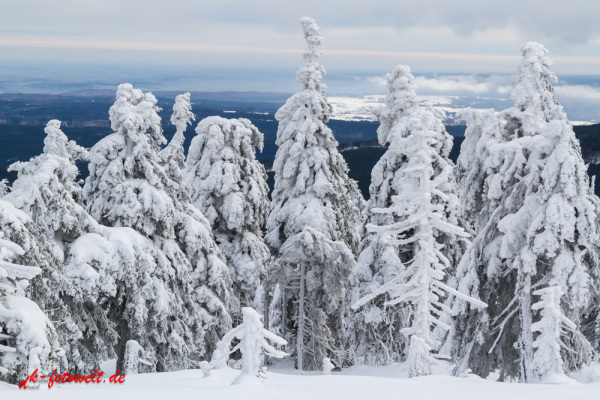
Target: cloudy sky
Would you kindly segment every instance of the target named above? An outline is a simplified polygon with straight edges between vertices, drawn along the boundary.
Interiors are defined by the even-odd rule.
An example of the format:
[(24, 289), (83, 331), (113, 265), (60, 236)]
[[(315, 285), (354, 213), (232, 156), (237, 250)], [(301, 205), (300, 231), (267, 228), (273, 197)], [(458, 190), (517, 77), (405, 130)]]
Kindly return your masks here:
[(572, 74), (596, 74), (600, 69), (600, 2), (589, 0), (510, 0), (498, 1), (476, 0), (451, 1), (403, 0), (310, 0), (296, 1), (234, 0), (0, 0), (0, 50), (5, 61), (20, 62), (99, 62), (127, 64), (141, 62), (159, 65), (167, 63), (219, 66), (286, 66), (296, 64), (302, 43), (298, 20), (302, 15), (316, 18), (326, 39), (323, 55), (329, 68), (357, 68), (376, 70), (402, 62), (421, 72), (502, 73), (514, 71), (521, 43), (530, 40), (540, 41), (550, 49), (558, 72)]
[[(9, 81), (17, 76), (70, 79), (128, 79), (142, 76), (149, 81), (169, 78), (172, 86), (193, 85), (190, 70), (204, 71), (198, 86), (207, 90), (245, 90), (288, 91), (294, 89), (293, 74), (301, 61), (300, 55), (304, 45), (298, 21), (303, 15), (315, 18), (326, 40), (321, 61), (328, 69), (329, 86), (333, 92), (370, 92), (378, 88), (383, 92), (382, 75), (398, 64), (409, 64), (415, 74), (430, 74), (419, 77), (418, 86), (422, 91), (446, 94), (501, 95), (507, 96), (513, 83), (521, 45), (530, 40), (538, 41), (548, 47), (558, 75), (600, 75), (600, 2), (591, 0), (458, 0), (305, 0), (301, 1), (225, 0), (0, 0), (0, 80)], [(600, 101), (600, 80), (579, 82), (572, 81), (558, 91), (561, 96)], [(241, 70), (284, 71), (281, 75), (271, 72), (235, 80), (234, 75)]]

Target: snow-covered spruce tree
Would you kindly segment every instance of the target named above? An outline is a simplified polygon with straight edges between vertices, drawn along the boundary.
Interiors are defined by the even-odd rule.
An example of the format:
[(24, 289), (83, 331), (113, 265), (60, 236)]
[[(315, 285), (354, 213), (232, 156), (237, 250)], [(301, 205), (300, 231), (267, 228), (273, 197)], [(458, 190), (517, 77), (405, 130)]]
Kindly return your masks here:
[[(157, 371), (191, 367), (191, 359), (212, 351), (213, 342), (230, 328), (230, 318), (224, 303), (229, 292), (230, 277), (209, 229), (208, 224), (200, 212), (175, 195), (179, 186), (163, 168), (158, 152), (158, 144), (164, 143), (155, 97), (149, 93), (144, 93), (128, 84), (118, 86), (116, 100), (109, 112), (114, 133), (100, 141), (91, 150), (90, 174), (84, 187), (90, 214), (106, 226), (132, 229), (105, 229), (103, 243), (100, 237), (87, 237), (79, 239), (70, 264), (74, 277), (80, 276), (80, 284), (85, 286), (110, 308), (109, 316), (116, 324), (120, 339), (117, 350), (119, 366), (122, 362), (127, 340), (136, 340), (149, 353), (154, 353)], [(77, 273), (91, 267), (97, 275)], [(88, 247), (96, 241), (98, 251), (91, 252)]]
[(471, 229), (475, 232), (479, 232), (490, 219), (490, 215), (498, 204), (493, 198), (487, 198), (487, 178), (493, 173), (486, 161), (490, 155), (489, 147), (493, 144), (504, 141), (504, 132), (501, 121), (493, 109), (484, 110), (466, 109), (458, 112), (457, 117), (466, 121), (467, 127), (455, 169), (455, 173), (457, 184), (457, 192), (459, 200), (458, 214), (460, 219)]
[(176, 197), (185, 204), (189, 204), (190, 200), (190, 192), (182, 177), (182, 173), (185, 163), (185, 157), (183, 144), (185, 139), (184, 135), (188, 124), (195, 120), (194, 115), (191, 110), (191, 96), (189, 92), (176, 96), (173, 108), (173, 113), (171, 117), (171, 122), (177, 129), (175, 134), (167, 146), (159, 152), (159, 155), (165, 170), (170, 179), (177, 185), (168, 188), (174, 190), (170, 197)]
[(18, 171), (18, 176), (12, 187), (12, 191), (3, 198), (28, 214), (45, 235), (47, 241), (53, 248), (54, 253), (59, 260), (64, 260), (65, 247), (83, 233), (94, 229), (95, 221), (90, 217), (82, 206), (83, 196), (83, 191), (76, 179), (79, 172), (75, 160), (89, 160), (89, 154), (83, 147), (79, 146), (73, 141), (69, 141), (60, 128), (61, 122), (57, 120), (50, 120), (45, 129), (44, 149), (43, 153), (27, 162), (18, 162), (9, 166), (9, 171)]
[[(6, 260), (19, 265), (35, 265), (41, 269), (42, 273), (32, 278), (26, 291), (29, 298), (35, 302), (50, 319), (57, 330), (63, 347), (68, 348), (69, 344), (76, 343), (82, 335), (73, 319), (75, 316), (65, 304), (63, 297), (72, 293), (72, 288), (64, 273), (62, 263), (54, 254), (43, 233), (34, 223), (28, 215), (15, 207), (12, 203), (0, 199), (0, 229), (6, 239), (18, 244), (24, 251), (17, 253), (13, 252)], [(66, 368), (67, 360), (63, 357), (61, 361), (61, 368)]]
[[(476, 298), (481, 298), (479, 288), (486, 284), (487, 276), (471, 266), (471, 260), (481, 256), (483, 239), (497, 228), (497, 208), (500, 204), (498, 199), (488, 197), (489, 178), (496, 172), (489, 163), (490, 147), (505, 140), (506, 134), (503, 129), (501, 120), (493, 109), (486, 110), (465, 109), (456, 115), (467, 122), (467, 128), (455, 170), (459, 198), (458, 216), (466, 228), (472, 235), (479, 234), (472, 245), (468, 246), (449, 284), (464, 293)], [(487, 370), (490, 359), (485, 357), (472, 359), (468, 356), (472, 353), (476, 354), (481, 351), (480, 347), (488, 345), (484, 340), (483, 332), (489, 331), (489, 308), (493, 308), (493, 304), (488, 308), (481, 308), (462, 301), (456, 301), (451, 295), (447, 300), (454, 316), (454, 322), (440, 351), (453, 357), (457, 362), (454, 373), (459, 375), (471, 367), (476, 373)], [(458, 351), (461, 355), (457, 356)]]
[(545, 48), (537, 43), (529, 42), (522, 47), (523, 58), (519, 67), (517, 83), (512, 93), (515, 105), (499, 114), (501, 133), (491, 135), (499, 139), (486, 145), (488, 153), (483, 164), (484, 173), (483, 206), (487, 220), (482, 220), (476, 237), (457, 268), (458, 289), (477, 295), (488, 304), (488, 320), (482, 321), (481, 315), (465, 313), (461, 306), (455, 307), (461, 329), (454, 337), (451, 346), (457, 357), (459, 369), (472, 368), (475, 373), (485, 376), (495, 370), (501, 370), (501, 379), (516, 377), (523, 381), (538, 381), (541, 373), (534, 362), (539, 334), (534, 328), (546, 313), (549, 302), (534, 307), (534, 291), (556, 286), (564, 294), (560, 301), (562, 315), (577, 327), (563, 332), (561, 356), (565, 373), (576, 371), (592, 359), (593, 351), (588, 341), (580, 332), (580, 322), (592, 304), (598, 304), (597, 291), (598, 208), (591, 189), (578, 142), (562, 108), (553, 95), (551, 81), (556, 80)]
[[(399, 221), (399, 217), (392, 213), (371, 213), (372, 208), (389, 208), (393, 203), (392, 196), (397, 196), (401, 190), (394, 181), (395, 174), (406, 161), (406, 157), (398, 151), (397, 146), (391, 146), (374, 167), (371, 175), (370, 198), (363, 212), (364, 218), (360, 231), (364, 235), (360, 248), (358, 260), (349, 278), (349, 286), (347, 294), (348, 304), (352, 305), (366, 295), (400, 274), (404, 267), (395, 238), (396, 234), (392, 231), (380, 234), (366, 231), (365, 224), (386, 225)], [(354, 348), (357, 363), (371, 365), (384, 365), (405, 360), (408, 340), (401, 330), (409, 325), (410, 311), (407, 307), (389, 307), (383, 304), (390, 299), (390, 294), (384, 294), (365, 304), (358, 311), (349, 313), (347, 333)], [(399, 66), (390, 74), (386, 75), (388, 91), (384, 107), (377, 112), (380, 122), (378, 130), (378, 141), (382, 146), (389, 144), (402, 137), (404, 133), (397, 129), (392, 131), (398, 118), (409, 114), (418, 105), (417, 98), (407, 67)]]
[(318, 63), (318, 46), (324, 42), (315, 21), (309, 18), (302, 18), (301, 23), (308, 46), (304, 53), (304, 64), (297, 73), (297, 80), (303, 84), (303, 90), (291, 97), (275, 116), (279, 123), (277, 138), (278, 149), (274, 163), (275, 179), (271, 212), (268, 219), (266, 241), (276, 258), (271, 275), (274, 283), (279, 283), (282, 293), (283, 305), (282, 332), (290, 344), (291, 351), (296, 355), (298, 369), (321, 370), (323, 358), (330, 357), (342, 364), (347, 360), (346, 346), (344, 342), (345, 318), (344, 301), (346, 281), (354, 262), (354, 255), (358, 246), (358, 239), (354, 223), (358, 217), (357, 202), (353, 199), (361, 195), (347, 175), (347, 165), (337, 149), (337, 142), (326, 124), (332, 108), (322, 93), (325, 87), (321, 82), (324, 70)]
[(234, 303), (230, 292), (232, 284), (224, 260), (213, 238), (210, 223), (199, 210), (191, 204), (190, 190), (184, 179), (185, 158), (183, 145), (184, 141), (184, 133), (187, 127), (195, 118), (191, 110), (191, 100), (189, 92), (176, 96), (171, 122), (178, 129), (172, 140), (159, 154), (163, 166), (168, 177), (174, 183), (166, 188), (180, 213), (180, 220), (175, 229), (178, 242), (191, 264), (193, 269), (192, 281), (195, 288), (196, 298), (207, 312), (200, 313), (203, 326), (202, 335), (198, 336), (198, 345), (209, 354), (213, 351), (215, 344), (231, 325), (229, 311)]
[(23, 249), (14, 243), (4, 239), (0, 236), (0, 380), (16, 384), (38, 368), (39, 375), (48, 374), (53, 370), (59, 368), (59, 359), (63, 357), (58, 335), (52, 323), (36, 303), (25, 297), (25, 290), (30, 280), (42, 272), (39, 268), (19, 265), (8, 262), (6, 259), (23, 253)]
[[(448, 310), (443, 302), (446, 295), (452, 294), (482, 306), (481, 302), (460, 294), (446, 284), (446, 271), (452, 272), (454, 264), (461, 256), (467, 235), (456, 218), (457, 201), (452, 164), (448, 157), (452, 144), (452, 138), (445, 130), (440, 114), (431, 109), (418, 107), (412, 76), (408, 67), (400, 65), (387, 78), (389, 90), (386, 107), (381, 113), (382, 124), (378, 132), (380, 143), (391, 145), (372, 172), (371, 196), (366, 209), (365, 237), (361, 246), (360, 256), (351, 276), (352, 289), (349, 294), (355, 311), (351, 328), (354, 332), (359, 361), (375, 364), (384, 364), (407, 358), (410, 377), (430, 374), (434, 358), (432, 352), (438, 350), (440, 343), (432, 332), (435, 327), (450, 330)], [(400, 337), (402, 333), (408, 340)]]
[[(89, 152), (68, 139), (60, 129), (60, 120), (50, 120), (45, 128), (44, 153), (26, 162), (13, 163), (9, 168), (18, 172), (18, 177), (13, 185), (12, 192), (3, 198), (30, 216), (35, 226), (39, 228), (59, 261), (63, 261), (71, 243), (77, 238), (86, 233), (98, 233), (100, 228), (97, 223), (85, 210), (83, 203), (83, 191), (76, 179), (79, 173), (75, 161), (79, 159), (89, 160)], [(112, 349), (116, 336), (114, 330), (104, 324), (97, 326), (98, 321), (92, 316), (102, 312), (96, 302), (82, 302), (74, 292), (77, 288), (69, 285), (68, 290), (64, 289), (60, 291), (60, 299), (54, 299), (57, 305), (52, 307), (62, 311), (64, 319), (65, 315), (64, 305), (70, 312), (70, 317), (75, 321), (81, 334), (73, 328), (71, 323), (57, 323), (57, 330), (61, 336), (71, 372), (92, 371), (100, 367), (98, 362), (114, 355)], [(65, 273), (61, 265), (57, 274), (63, 279)], [(35, 286), (33, 292), (37, 292)]]
[[(241, 318), (241, 308), (263, 303), (261, 287), (270, 259), (270, 252), (263, 239), (263, 232), (270, 207), (265, 168), (255, 159), (255, 147), (262, 151), (263, 143), (263, 135), (248, 119), (227, 119), (215, 116), (206, 118), (199, 123), (196, 129), (197, 135), (191, 143), (184, 173), (184, 178), (190, 189), (193, 204), (206, 216), (213, 230), (216, 241), (225, 257), (234, 285), (233, 293), (236, 300), (231, 311), (235, 320)], [(257, 310), (262, 313), (261, 307)]]

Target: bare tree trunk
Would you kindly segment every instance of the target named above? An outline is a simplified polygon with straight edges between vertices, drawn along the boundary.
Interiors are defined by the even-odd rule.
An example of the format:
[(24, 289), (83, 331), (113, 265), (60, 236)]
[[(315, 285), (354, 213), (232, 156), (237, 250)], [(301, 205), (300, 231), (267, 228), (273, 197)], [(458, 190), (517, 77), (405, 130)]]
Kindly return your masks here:
[(116, 367), (117, 371), (124, 371), (124, 360), (125, 356), (126, 344), (129, 339), (129, 330), (125, 318), (124, 314), (126, 306), (126, 300), (125, 295), (122, 299), (121, 306), (119, 312), (119, 326), (118, 331), (119, 337), (117, 345), (117, 358)]

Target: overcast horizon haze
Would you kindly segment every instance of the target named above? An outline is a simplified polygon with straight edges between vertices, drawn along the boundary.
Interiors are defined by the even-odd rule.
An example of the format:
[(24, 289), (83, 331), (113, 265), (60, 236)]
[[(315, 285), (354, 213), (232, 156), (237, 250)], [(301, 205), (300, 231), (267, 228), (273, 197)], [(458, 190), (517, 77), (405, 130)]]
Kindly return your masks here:
[(315, 18), (325, 39), (321, 60), (328, 72), (325, 79), (329, 93), (355, 95), (385, 92), (382, 77), (398, 64), (408, 64), (417, 77), (417, 88), (424, 94), (495, 96), (507, 97), (513, 84), (522, 44), (530, 40), (542, 42), (549, 50), (559, 78), (558, 97), (600, 102), (600, 24), (596, 23), (600, 2), (580, 1), (506, 1), (502, 3), (470, 0), (454, 1), (399, 1), (377, 0), (365, 2), (307, 0), (302, 2), (185, 0), (144, 2), (140, 0), (55, 0), (51, 2), (26, 0), (0, 0), (0, 92), (63, 92), (136, 80), (148, 90), (172, 90), (293, 92), (299, 87), (294, 81), (295, 71), (300, 64), (304, 42), (298, 21), (303, 15)]

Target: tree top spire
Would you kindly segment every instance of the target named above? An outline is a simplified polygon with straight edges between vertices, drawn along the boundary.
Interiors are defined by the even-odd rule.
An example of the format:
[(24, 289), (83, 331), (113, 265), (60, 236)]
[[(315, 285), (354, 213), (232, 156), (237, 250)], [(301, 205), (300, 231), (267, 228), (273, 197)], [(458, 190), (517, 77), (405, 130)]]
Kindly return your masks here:
[(321, 83), (321, 79), (325, 73), (325, 69), (318, 63), (318, 58), (321, 54), (318, 47), (323, 44), (324, 40), (320, 33), (320, 30), (314, 19), (308, 17), (304, 17), (300, 20), (307, 46), (303, 53), (304, 63), (297, 72), (297, 81), (303, 84), (305, 89), (316, 90), (322, 93), (326, 86)]
[(566, 119), (565, 113), (555, 97), (552, 83), (558, 80), (554, 72), (552, 71), (553, 63), (547, 55), (548, 51), (542, 44), (535, 42), (526, 42), (521, 49), (522, 58), (518, 70), (517, 82), (511, 94), (511, 96), (515, 103), (515, 107), (521, 111), (529, 109), (537, 113), (543, 113), (546, 120), (553, 118)]

